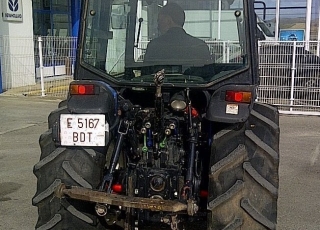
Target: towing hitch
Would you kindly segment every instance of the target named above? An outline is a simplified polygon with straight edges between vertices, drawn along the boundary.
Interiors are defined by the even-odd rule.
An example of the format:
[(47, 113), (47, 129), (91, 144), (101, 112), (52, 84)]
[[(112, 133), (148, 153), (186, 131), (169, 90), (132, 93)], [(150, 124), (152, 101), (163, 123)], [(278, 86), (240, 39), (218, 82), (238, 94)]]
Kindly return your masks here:
[(69, 187), (64, 184), (60, 184), (55, 191), (55, 196), (59, 198), (68, 197), (74, 199), (110, 205), (119, 206), (130, 208), (143, 209), (154, 211), (178, 212), (183, 211), (188, 211), (188, 205), (178, 201), (168, 200), (164, 200), (148, 198), (136, 197), (131, 197), (122, 195), (114, 194), (98, 191), (91, 190), (86, 188), (73, 186)]

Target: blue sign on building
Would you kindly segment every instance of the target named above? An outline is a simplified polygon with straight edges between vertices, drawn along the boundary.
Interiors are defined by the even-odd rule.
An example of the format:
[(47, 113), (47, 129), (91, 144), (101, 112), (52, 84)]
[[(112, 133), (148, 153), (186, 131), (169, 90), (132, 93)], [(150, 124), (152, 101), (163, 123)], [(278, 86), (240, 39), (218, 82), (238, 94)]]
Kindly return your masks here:
[(304, 41), (305, 34), (305, 30), (301, 29), (294, 30), (290, 29), (282, 29), (284, 30), (280, 30), (280, 35), (279, 33), (280, 41)]

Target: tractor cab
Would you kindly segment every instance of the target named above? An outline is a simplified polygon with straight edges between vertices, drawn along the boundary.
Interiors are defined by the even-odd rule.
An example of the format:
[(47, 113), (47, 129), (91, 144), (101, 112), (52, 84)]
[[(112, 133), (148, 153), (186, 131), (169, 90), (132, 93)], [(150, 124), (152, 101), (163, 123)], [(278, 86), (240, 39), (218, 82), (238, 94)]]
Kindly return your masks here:
[[(95, 0), (84, 1), (83, 22), (80, 39), (80, 49), (78, 63), (75, 78), (80, 79), (101, 79), (114, 86), (149, 86), (153, 81), (153, 74), (164, 68), (167, 75), (164, 84), (183, 86), (207, 87), (228, 79), (256, 65), (256, 58), (251, 59), (249, 53), (255, 52), (254, 37), (255, 30), (249, 29), (256, 26), (249, 22), (251, 11), (250, 1), (236, 0), (204, 0), (200, 1), (186, 0), (171, 0), (167, 1), (155, 0), (117, 0), (113, 1)], [(248, 74), (240, 81), (253, 82), (256, 75)]]

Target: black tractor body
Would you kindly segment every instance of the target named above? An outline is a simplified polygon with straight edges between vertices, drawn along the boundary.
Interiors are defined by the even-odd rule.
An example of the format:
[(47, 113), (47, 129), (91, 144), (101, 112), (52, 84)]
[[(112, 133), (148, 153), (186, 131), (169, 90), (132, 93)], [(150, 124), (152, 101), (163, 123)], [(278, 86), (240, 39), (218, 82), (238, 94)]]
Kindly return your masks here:
[(49, 115), (49, 130), (40, 136), (41, 159), (33, 168), (38, 181), (37, 190), (32, 203), (38, 207), (39, 217), (35, 228), (42, 229), (205, 229), (276, 229), (277, 215), (279, 148), (279, 118), (277, 109), (273, 106), (256, 102), (256, 90), (259, 82), (257, 46), (257, 28), (253, 0), (167, 0), (84, 0), (82, 6), (82, 17), (75, 68), (74, 80), (70, 85), (68, 98), (60, 104), (59, 108)]

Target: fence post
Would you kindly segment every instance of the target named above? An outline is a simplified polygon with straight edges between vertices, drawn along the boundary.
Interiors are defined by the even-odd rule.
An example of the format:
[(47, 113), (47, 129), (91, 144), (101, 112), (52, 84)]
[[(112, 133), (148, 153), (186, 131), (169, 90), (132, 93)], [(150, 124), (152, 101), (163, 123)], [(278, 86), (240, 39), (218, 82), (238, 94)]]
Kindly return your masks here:
[(226, 43), (227, 42), (223, 41), (223, 63), (226, 63)]
[(226, 59), (227, 63), (230, 63), (230, 42), (228, 39), (227, 43), (226, 48), (227, 46), (226, 55)]
[(38, 37), (39, 53), (39, 60), (40, 68), (39, 66), (40, 71), (41, 85), (41, 96), (45, 96), (44, 82), (43, 71), (43, 62), (42, 47), (42, 37)]
[[(290, 105), (293, 106), (294, 102), (294, 91), (295, 79), (296, 63), (296, 41), (294, 41), (293, 44), (293, 50), (292, 55), (293, 55), (292, 59), (291, 74), (291, 80), (290, 97)], [(292, 107), (290, 107), (290, 111), (292, 111)]]
[(256, 90), (256, 97), (255, 101), (258, 102), (259, 100), (259, 93), (261, 93), (259, 89), (260, 85), (261, 75), (260, 77), (261, 67), (260, 62), (261, 58), (260, 60), (260, 55), (261, 51), (260, 51), (262, 44), (261, 40), (258, 40), (258, 45), (257, 49), (258, 53), (258, 86)]

